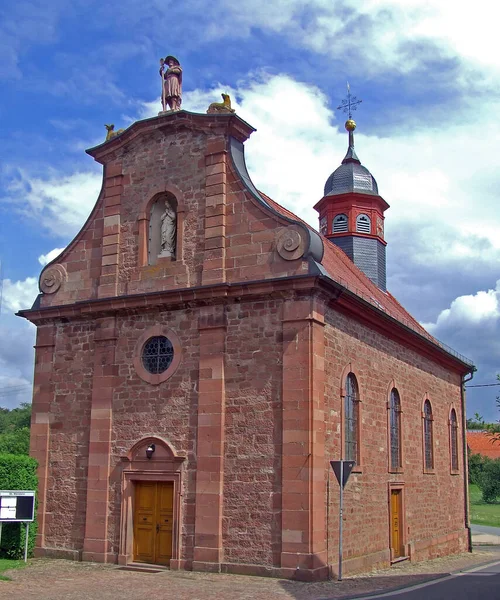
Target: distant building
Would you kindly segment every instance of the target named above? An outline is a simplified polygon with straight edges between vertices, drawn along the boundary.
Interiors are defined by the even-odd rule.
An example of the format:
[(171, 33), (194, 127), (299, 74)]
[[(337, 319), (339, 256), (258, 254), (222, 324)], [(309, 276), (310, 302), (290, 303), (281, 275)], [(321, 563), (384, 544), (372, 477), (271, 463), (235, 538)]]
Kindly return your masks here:
[(468, 546), (465, 486), (462, 382), (474, 365), (434, 340), (386, 290), (384, 212), (388, 208), (372, 176), (355, 155), (351, 121), (347, 156), (328, 179), (323, 198), (318, 203), (321, 234), (255, 188), (245, 167), (244, 143), (254, 129), (235, 114), (195, 114), (179, 110), (135, 123), (124, 132), (87, 152), (104, 167), (102, 189), (92, 213), (77, 237), (40, 275), (41, 293), (32, 308), (19, 313), (37, 326), (31, 453), (39, 462), (37, 554), (123, 564), (152, 563), (183, 569), (261, 574), (315, 581), (336, 572), (338, 557), (338, 487), (328, 461), (344, 458), (358, 463), (345, 490), (344, 558), (346, 574), (407, 559), (418, 560), (465, 551)]
[(495, 442), (494, 440), (488, 432), (479, 430), (467, 430), (466, 436), (469, 453), (474, 454), (479, 454), (486, 457), (494, 459), (500, 458), (500, 442)]

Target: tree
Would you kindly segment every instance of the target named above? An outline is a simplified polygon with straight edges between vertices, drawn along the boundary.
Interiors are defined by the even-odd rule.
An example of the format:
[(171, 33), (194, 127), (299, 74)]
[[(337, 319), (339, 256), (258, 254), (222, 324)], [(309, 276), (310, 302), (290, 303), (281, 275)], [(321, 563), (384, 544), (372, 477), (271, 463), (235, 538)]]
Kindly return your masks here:
[[(486, 428), (494, 443), (500, 443), (500, 420), (493, 424), (487, 424)], [(496, 397), (496, 403), (500, 411), (500, 396)], [(497, 379), (500, 379), (500, 375), (497, 375)]]
[(478, 485), (480, 488), (480, 482), (484, 467), (486, 462), (490, 460), (490, 459), (479, 454), (471, 453), (469, 450), (468, 455), (468, 469), (469, 483)]
[(481, 430), (485, 429), (485, 423), (483, 419), (480, 414), (476, 412), (473, 418), (470, 418), (466, 420), (466, 428), (469, 430)]
[(18, 407), (11, 410), (0, 407), (0, 453), (20, 455), (29, 455), (29, 449), (31, 412), (31, 404), (23, 403)]

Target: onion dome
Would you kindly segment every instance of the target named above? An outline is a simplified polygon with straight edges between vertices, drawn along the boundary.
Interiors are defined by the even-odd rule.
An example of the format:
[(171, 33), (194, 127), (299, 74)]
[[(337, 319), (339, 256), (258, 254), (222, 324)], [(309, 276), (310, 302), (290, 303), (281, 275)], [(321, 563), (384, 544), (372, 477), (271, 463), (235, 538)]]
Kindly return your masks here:
[(349, 133), (349, 144), (347, 152), (341, 164), (329, 177), (326, 182), (324, 189), (324, 195), (328, 196), (354, 192), (369, 194), (378, 195), (378, 187), (375, 179), (366, 167), (362, 166), (360, 161), (356, 154), (354, 147), (354, 131), (356, 124), (353, 119), (348, 119), (345, 124), (345, 128)]

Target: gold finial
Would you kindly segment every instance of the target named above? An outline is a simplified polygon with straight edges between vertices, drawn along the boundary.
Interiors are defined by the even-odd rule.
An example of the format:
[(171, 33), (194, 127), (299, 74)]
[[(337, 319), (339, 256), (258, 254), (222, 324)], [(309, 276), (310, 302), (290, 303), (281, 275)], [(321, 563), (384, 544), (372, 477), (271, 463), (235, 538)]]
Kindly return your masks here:
[(356, 126), (356, 122), (352, 119), (348, 119), (345, 123), (345, 129), (350, 132), (355, 130)]

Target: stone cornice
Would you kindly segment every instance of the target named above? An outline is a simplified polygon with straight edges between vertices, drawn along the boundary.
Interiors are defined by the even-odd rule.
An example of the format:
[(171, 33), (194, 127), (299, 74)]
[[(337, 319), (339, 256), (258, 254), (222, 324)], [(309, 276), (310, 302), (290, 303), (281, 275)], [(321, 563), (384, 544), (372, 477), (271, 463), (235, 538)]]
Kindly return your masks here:
[(228, 300), (257, 297), (268, 297), (272, 295), (286, 295), (292, 293), (304, 293), (313, 291), (327, 297), (334, 307), (393, 340), (406, 346), (446, 367), (463, 374), (473, 371), (474, 366), (466, 362), (435, 341), (427, 338), (371, 304), (326, 276), (299, 275), (293, 277), (235, 283), (227, 283), (117, 297), (94, 299), (63, 305), (18, 311), (17, 315), (25, 318), (36, 325), (60, 319), (65, 320), (109, 315), (124, 311), (151, 310), (160, 307), (171, 310), (176, 308), (202, 306), (222, 303)]
[(108, 155), (113, 154), (120, 148), (139, 136), (157, 129), (170, 129), (175, 130), (181, 128), (196, 130), (233, 137), (244, 143), (255, 129), (235, 114), (210, 114), (194, 113), (182, 110), (173, 112), (167, 112), (158, 116), (134, 122), (122, 133), (99, 145), (86, 150), (86, 153), (93, 157), (96, 161), (102, 164), (106, 164)]

